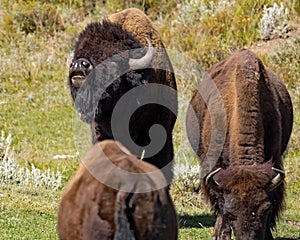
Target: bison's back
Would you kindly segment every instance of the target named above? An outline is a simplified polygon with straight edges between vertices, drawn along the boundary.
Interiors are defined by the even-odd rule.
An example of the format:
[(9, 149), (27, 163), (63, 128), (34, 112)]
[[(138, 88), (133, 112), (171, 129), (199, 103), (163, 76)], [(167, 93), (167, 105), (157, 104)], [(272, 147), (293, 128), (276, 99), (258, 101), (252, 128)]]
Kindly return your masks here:
[[(114, 205), (115, 191), (108, 189), (103, 185), (96, 182), (92, 175), (82, 166), (81, 166), (79, 171), (73, 179), (69, 183), (63, 194), (60, 204), (58, 214), (58, 225), (57, 223), (59, 238), (63, 240), (74, 239), (74, 240), (85, 239), (98, 239), (99, 235), (103, 239), (112, 239), (114, 234), (115, 227), (113, 223), (114, 211)], [(99, 206), (96, 201), (101, 200), (98, 202), (105, 201), (106, 197), (106, 206)], [(101, 207), (104, 207), (106, 212), (101, 212)], [(102, 197), (101, 193), (105, 193)]]
[[(87, 152), (84, 158), (79, 170), (70, 182), (63, 194), (58, 213), (58, 231), (60, 239), (108, 239), (106, 240), (115, 239), (177, 239), (177, 221), (175, 212), (172, 201), (166, 188), (157, 189), (158, 184), (165, 180), (161, 173), (158, 179), (154, 179), (145, 174), (159, 169), (130, 155), (127, 150), (108, 140), (95, 145)], [(127, 174), (120, 175), (112, 169), (111, 162), (116, 167), (127, 171)], [(130, 173), (135, 174), (141, 174), (140, 178), (130, 177)], [(120, 189), (114, 189), (108, 185), (117, 186)], [(152, 191), (144, 192), (145, 189), (156, 189)], [(122, 189), (131, 191), (122, 191)]]
[[(200, 92), (204, 92), (208, 89), (216, 88), (216, 91), (207, 90), (209, 93), (205, 100), (198, 91), (195, 93), (191, 101), (190, 106), (194, 111), (195, 114), (189, 114), (187, 118), (187, 129), (190, 142), (202, 161), (206, 160), (206, 155), (210, 146), (216, 143), (210, 141), (224, 141), (223, 147), (219, 161), (210, 167), (218, 166), (227, 167), (233, 160), (242, 163), (266, 162), (273, 157), (274, 162), (281, 161), (281, 156), (287, 145), (291, 133), (293, 116), (291, 101), (287, 90), (282, 82), (272, 71), (265, 67), (260, 59), (253, 53), (247, 50), (243, 50), (234, 54), (212, 67), (200, 85)], [(224, 126), (226, 127), (225, 136), (221, 136), (220, 139), (211, 139), (213, 119), (220, 119), (224, 120)], [(220, 96), (219, 101), (212, 102), (216, 99), (216, 95)], [(224, 108), (220, 111), (220, 105)], [(218, 121), (217, 126), (222, 121)]]

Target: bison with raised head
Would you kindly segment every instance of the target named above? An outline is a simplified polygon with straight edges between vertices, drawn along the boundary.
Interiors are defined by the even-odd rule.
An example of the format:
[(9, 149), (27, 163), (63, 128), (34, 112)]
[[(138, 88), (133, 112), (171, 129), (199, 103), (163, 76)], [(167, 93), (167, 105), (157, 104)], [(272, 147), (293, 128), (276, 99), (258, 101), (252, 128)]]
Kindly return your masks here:
[(129, 153), (121, 144), (111, 140), (106, 140), (92, 146), (86, 153), (83, 158), (79, 169), (64, 191), (59, 207), (57, 228), (60, 240), (113, 240), (150, 240), (154, 239), (159, 240), (176, 240), (178, 231), (176, 215), (172, 201), (169, 195), (167, 187), (161, 189), (161, 185), (166, 185), (166, 181), (161, 171), (152, 165), (138, 159)]
[(187, 119), (187, 129), (190, 142), (200, 159), (202, 168), (201, 172), (202, 184), (201, 190), (205, 194), (217, 216), (212, 239), (231, 239), (232, 229), (236, 240), (268, 240), (273, 239), (271, 229), (275, 226), (276, 220), (283, 208), (285, 188), (282, 156), (287, 146), (291, 134), (293, 118), (292, 103), (286, 88), (281, 81), (271, 70), (264, 66), (261, 60), (253, 53), (247, 50), (242, 50), (213, 66), (203, 80), (200, 87), (191, 100), (189, 112)]
[[(173, 156), (172, 131), (176, 120), (177, 106), (176, 84), (172, 66), (160, 37), (150, 20), (144, 13), (137, 9), (128, 9), (113, 15), (100, 23), (90, 23), (80, 34), (74, 50), (68, 59), (69, 69), (69, 76), (68, 80), (74, 102), (81, 118), (91, 125), (93, 143), (107, 139), (115, 139), (121, 141), (134, 155), (141, 156), (144, 149), (146, 149), (144, 160), (153, 164), (159, 168), (163, 168), (164, 173), (168, 180), (172, 179), (171, 163)], [(121, 102), (118, 114), (114, 126), (111, 121), (116, 104)], [(162, 145), (149, 152), (146, 147), (152, 144)], [(164, 130), (151, 131), (152, 127), (160, 125)], [(129, 144), (128, 138), (132, 139), (133, 144)], [(126, 100), (120, 99), (126, 95)], [(125, 118), (130, 114), (130, 120)], [(136, 111), (129, 112), (135, 107)], [(171, 91), (164, 91), (167, 87)], [(134, 89), (139, 89), (135, 93)], [(145, 88), (137, 88), (142, 86)]]

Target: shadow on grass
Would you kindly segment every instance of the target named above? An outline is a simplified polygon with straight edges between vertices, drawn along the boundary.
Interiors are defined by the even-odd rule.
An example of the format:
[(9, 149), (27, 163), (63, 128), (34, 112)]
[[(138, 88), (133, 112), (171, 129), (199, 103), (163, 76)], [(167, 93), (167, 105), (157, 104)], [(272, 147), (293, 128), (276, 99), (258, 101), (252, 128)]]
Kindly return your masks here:
[[(210, 214), (195, 215), (191, 215), (183, 214), (184, 215), (179, 215), (179, 228), (203, 228), (214, 227), (215, 221), (215, 216), (214, 216)], [(278, 237), (273, 240), (300, 240), (300, 237), (292, 238)]]
[(213, 227), (215, 222), (215, 218), (214, 216), (209, 214), (199, 215), (185, 215), (185, 214), (179, 216), (179, 227), (182, 228), (200, 228), (209, 227)]
[(280, 238), (275, 238), (275, 240), (299, 240), (299, 238), (282, 238), (278, 237)]

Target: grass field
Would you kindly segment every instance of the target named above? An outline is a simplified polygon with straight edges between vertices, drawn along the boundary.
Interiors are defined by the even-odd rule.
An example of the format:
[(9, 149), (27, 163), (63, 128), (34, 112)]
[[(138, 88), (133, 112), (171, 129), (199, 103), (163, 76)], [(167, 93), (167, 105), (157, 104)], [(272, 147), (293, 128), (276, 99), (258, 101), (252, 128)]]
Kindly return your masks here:
[[(148, 1), (106, 1), (105, 5), (100, 1), (93, 6), (94, 1), (68, 0), (38, 1), (34, 0), (18, 1), (1, 0), (0, 8), (0, 131), (4, 131), (5, 135), (11, 134), (10, 154), (19, 167), (32, 170), (32, 165), (44, 172), (48, 170), (61, 173), (62, 179), (60, 187), (56, 190), (32, 184), (25, 185), (11, 179), (0, 179), (0, 239), (57, 239), (56, 228), (56, 211), (63, 188), (77, 169), (81, 156), (76, 153), (81, 150), (77, 143), (78, 133), (74, 132), (74, 111), (67, 84), (67, 68), (64, 60), (72, 49), (77, 35), (88, 22), (105, 18), (112, 13), (130, 6), (134, 6), (146, 10), (160, 32), (174, 62), (176, 71), (180, 76), (178, 83), (180, 111), (174, 134), (176, 161), (175, 170), (180, 173), (172, 185), (171, 191), (179, 217), (180, 239), (210, 239), (215, 219), (200, 196), (193, 192), (198, 182), (190, 168), (198, 162), (190, 149), (184, 131), (184, 113), (193, 89), (201, 79), (194, 79), (201, 75), (190, 70), (197, 66), (202, 72), (235, 50), (245, 47), (253, 49), (262, 58), (264, 62), (282, 78), (291, 93), (295, 114), (294, 126), (289, 148), (285, 156), (285, 166), (287, 186), (287, 195), (286, 208), (273, 235), (278, 239), (300, 239), (300, 213), (299, 209), (300, 189), (300, 36), (299, 22), (300, 6), (299, 1), (282, 1), (284, 8), (288, 9), (288, 13), (278, 20), (276, 28), (270, 30), (267, 39), (262, 40), (260, 20), (264, 13), (263, 6), (272, 7), (274, 1), (264, 0), (208, 1), (204, 0)], [(4, 150), (0, 146), (0, 162), (3, 157)], [(180, 62), (177, 57), (179, 53), (184, 62)]]

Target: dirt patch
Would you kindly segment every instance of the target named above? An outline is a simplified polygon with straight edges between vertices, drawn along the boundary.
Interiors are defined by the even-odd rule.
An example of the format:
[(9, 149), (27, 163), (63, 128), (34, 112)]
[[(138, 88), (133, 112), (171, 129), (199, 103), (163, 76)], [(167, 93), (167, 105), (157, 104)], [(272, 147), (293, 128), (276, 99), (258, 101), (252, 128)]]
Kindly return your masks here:
[(292, 43), (295, 39), (299, 39), (300, 37), (300, 27), (296, 26), (292, 26), (290, 31), (287, 33), (287, 37), (285, 38), (278, 38), (266, 41), (261, 40), (254, 43), (250, 48), (250, 49), (259, 55), (262, 55), (276, 52), (280, 47), (287, 43)]
[(287, 224), (293, 227), (294, 228), (300, 229), (300, 224), (298, 222), (289, 220), (288, 219)]

